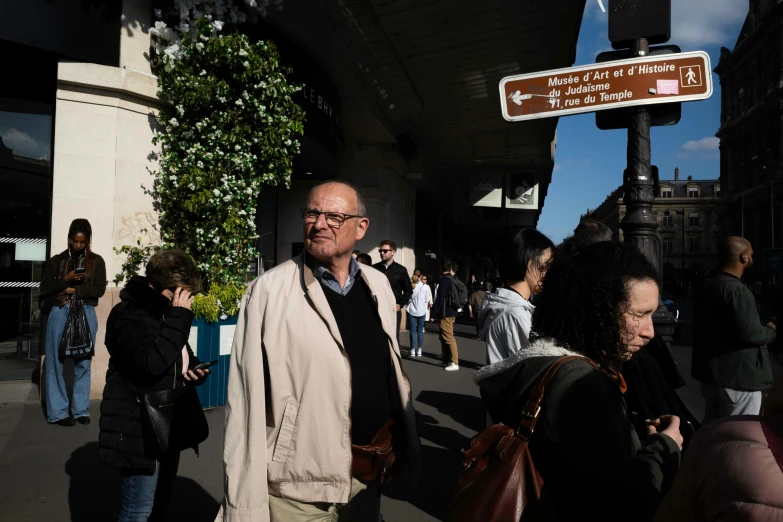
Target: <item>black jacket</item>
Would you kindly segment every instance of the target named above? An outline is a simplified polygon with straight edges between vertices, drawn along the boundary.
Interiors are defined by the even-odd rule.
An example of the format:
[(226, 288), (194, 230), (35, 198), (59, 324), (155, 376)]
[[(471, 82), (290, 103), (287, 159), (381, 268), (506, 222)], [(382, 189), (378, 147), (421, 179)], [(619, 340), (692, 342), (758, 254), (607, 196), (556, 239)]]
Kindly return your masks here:
[(451, 317), (455, 317), (459, 315), (458, 311), (452, 306), (451, 307), (452, 281), (451, 276), (443, 275), (440, 280), (437, 291), (437, 295), (433, 307), (433, 316), (437, 318)]
[(388, 266), (381, 262), (376, 264), (372, 267), (387, 275), (397, 304), (401, 306), (406, 306), (410, 300), (413, 291), (411, 280), (405, 267), (395, 262)]
[(92, 259), (87, 262), (85, 277), (83, 281), (67, 284), (63, 281), (66, 274), (73, 269), (67, 249), (49, 259), (45, 268), (40, 287), (40, 298), (45, 302), (44, 306), (46, 313), (53, 306), (62, 306), (65, 301), (65, 296), (61, 295), (68, 286), (73, 286), (76, 290), (75, 295), (81, 298), (85, 305), (97, 306), (99, 298), (105, 294), (107, 282), (105, 263), (100, 255), (92, 253)]
[[(627, 391), (625, 395), (629, 417), (634, 424), (640, 438), (646, 436), (646, 429), (645, 419), (656, 418), (662, 415), (675, 415), (681, 418), (681, 431), (687, 442), (694, 431), (700, 427), (700, 423), (686, 407), (675, 390), (685, 384), (668, 347), (663, 339), (657, 334), (649, 344), (637, 353), (629, 363), (625, 364), (622, 373), (627, 385)], [(686, 421), (692, 425), (687, 427)]]
[(749, 391), (763, 390), (770, 387), (773, 381), (767, 345), (775, 340), (775, 332), (769, 327), (762, 324), (753, 292), (736, 277), (725, 272), (718, 271), (705, 279), (694, 295), (692, 377), (700, 381), (717, 386)]
[[(155, 461), (145, 455), (141, 433), (140, 409), (135, 396), (144, 392), (168, 389), (182, 385), (182, 348), (187, 345), (193, 314), (189, 309), (170, 306), (169, 300), (150, 287), (146, 278), (134, 275), (120, 294), (121, 302), (113, 308), (107, 321), (105, 343), (110, 355), (109, 363), (100, 411), (99, 460), (107, 465), (151, 472), (155, 470)], [(200, 362), (188, 346), (189, 369)]]
[[(596, 520), (625, 522), (652, 519), (679, 466), (680, 452), (672, 439), (659, 435), (650, 436), (642, 444), (627, 417), (623, 396), (617, 383), (602, 371), (583, 361), (572, 361), (560, 368), (546, 391), (530, 447), (535, 464), (542, 477), (551, 502), (563, 522)], [(540, 340), (509, 358), (479, 371), (476, 376), (483, 399), (494, 422), (516, 425), (530, 389), (552, 363), (565, 353), (547, 340)]]

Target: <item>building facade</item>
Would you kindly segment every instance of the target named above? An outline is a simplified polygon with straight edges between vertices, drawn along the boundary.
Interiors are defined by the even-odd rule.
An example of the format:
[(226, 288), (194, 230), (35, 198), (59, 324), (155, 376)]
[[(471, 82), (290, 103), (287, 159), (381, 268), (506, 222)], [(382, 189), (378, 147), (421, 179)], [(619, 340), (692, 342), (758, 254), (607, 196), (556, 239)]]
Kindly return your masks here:
[(753, 245), (756, 253), (754, 269), (746, 275), (746, 280), (759, 286), (772, 281), (774, 274), (771, 267), (764, 267), (765, 251), (783, 247), (783, 187), (780, 183), (783, 170), (783, 4), (773, 0), (750, 0), (748, 14), (734, 49), (721, 48), (721, 57), (715, 71), (719, 75), (721, 86), (721, 126), (716, 135), (720, 138), (720, 176), (725, 202), (721, 217), (721, 225), (727, 235), (737, 235), (747, 238)]
[[(537, 5), (525, 10), (496, 6), (452, 5), (447, 0), (411, 5), (403, 11), (391, 4), (326, 0), (284, 0), (281, 11), (272, 11), (256, 24), (241, 28), (252, 38), (274, 40), (284, 63), (293, 69), (292, 80), (305, 86), (296, 99), (308, 115), (300, 155), (295, 159), (292, 189), (265, 187), (259, 196), (258, 226), (260, 259), (249, 268), (251, 277), (292, 257), (302, 250), (300, 209), (313, 185), (327, 179), (343, 179), (358, 185), (367, 203), (370, 231), (358, 247), (379, 261), (377, 247), (382, 239), (393, 239), (399, 247), (396, 259), (411, 271), (421, 263), (432, 274), (444, 257), (457, 258), (466, 268), (485, 260), (472, 254), (493, 245), (492, 236), (514, 226), (536, 226), (553, 170), (556, 119), (509, 125), (497, 108), (497, 81), (509, 74), (571, 66), (585, 1)], [(28, 378), (43, 351), (41, 340), (47, 317), (40, 315), (38, 285), (47, 258), (66, 249), (68, 225), (76, 217), (88, 218), (93, 227), (92, 249), (106, 259), (109, 280), (119, 272), (124, 259), (112, 250), (124, 245), (159, 241), (158, 220), (150, 195), (157, 163), (152, 141), (158, 109), (157, 80), (148, 60), (155, 9), (174, 0), (77, 0), (70, 2), (0, 0), (0, 48), (10, 80), (0, 84), (0, 173), (5, 189), (0, 197), (0, 305), (0, 378)], [(525, 178), (524, 186), (535, 186), (535, 205), (481, 209), (471, 205), (471, 183), (476, 177)], [(92, 374), (94, 398), (101, 395), (108, 358), (103, 342), (107, 315), (120, 296), (112, 283), (98, 307), (99, 328)], [(474, 9), (482, 10), (481, 23), (477, 25)]]
[[(685, 180), (680, 179), (679, 168), (675, 168), (673, 180), (660, 180), (652, 212), (659, 224), (658, 231), (661, 239), (664, 285), (685, 286), (694, 276), (707, 273), (715, 268), (717, 263), (717, 241), (720, 236), (719, 215), (721, 204), (721, 186), (719, 180), (693, 180), (690, 175)], [(615, 235), (616, 240), (623, 242), (623, 232), (620, 226), (626, 212), (623, 187), (616, 189), (598, 208), (585, 214), (583, 218), (595, 219), (609, 226)]]

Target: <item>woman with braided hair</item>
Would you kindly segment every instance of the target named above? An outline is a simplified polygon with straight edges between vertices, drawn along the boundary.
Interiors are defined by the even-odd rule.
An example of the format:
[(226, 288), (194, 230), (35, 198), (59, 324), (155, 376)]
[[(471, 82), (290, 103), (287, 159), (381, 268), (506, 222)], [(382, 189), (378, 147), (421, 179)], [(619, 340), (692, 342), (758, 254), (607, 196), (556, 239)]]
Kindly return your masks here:
[(649, 421), (647, 438), (641, 442), (627, 415), (624, 398), (626, 386), (619, 370), (623, 362), (631, 360), (653, 337), (652, 315), (659, 303), (656, 270), (640, 252), (630, 245), (600, 243), (555, 256), (547, 271), (533, 316), (529, 347), (500, 362), (481, 369), (475, 376), (492, 421), (516, 425), (532, 387), (555, 361), (565, 356), (581, 356), (565, 363), (555, 374), (546, 390), (530, 445), (532, 457), (542, 477), (548, 505), (562, 521), (591, 520), (613, 521), (651, 520), (679, 465), (682, 440), (677, 416), (663, 416)]
[(91, 375), (91, 356), (75, 359), (73, 398), (69, 401), (63, 376), (63, 362), (60, 356), (59, 347), (73, 299), (81, 298), (93, 344), (96, 339), (98, 324), (95, 308), (106, 290), (107, 280), (104, 260), (90, 249), (92, 231), (90, 223), (85, 219), (74, 219), (68, 230), (68, 248), (50, 259), (46, 267), (40, 288), (45, 310), (51, 306), (47, 325), (45, 347), (45, 370), (46, 414), (48, 422), (62, 426), (74, 426), (76, 422), (86, 425), (90, 423), (89, 406)]

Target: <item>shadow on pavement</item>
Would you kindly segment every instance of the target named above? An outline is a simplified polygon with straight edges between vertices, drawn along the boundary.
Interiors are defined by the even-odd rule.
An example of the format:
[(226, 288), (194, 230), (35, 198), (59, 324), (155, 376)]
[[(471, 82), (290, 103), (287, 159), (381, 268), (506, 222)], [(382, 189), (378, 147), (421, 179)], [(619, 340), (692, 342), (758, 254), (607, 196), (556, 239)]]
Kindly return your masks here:
[(483, 402), (479, 397), (463, 394), (430, 390), (424, 390), (419, 393), (415, 400), (436, 408), (440, 412), (451, 417), (457, 422), (474, 431), (479, 432), (486, 428), (486, 412)]
[[(98, 442), (91, 442), (73, 451), (65, 466), (65, 472), (70, 478), (68, 497), (71, 522), (84, 522), (117, 520), (121, 502), (120, 491), (120, 478), (117, 470), (103, 465), (98, 461)], [(177, 477), (174, 483), (171, 505), (172, 510), (166, 520), (187, 520), (191, 522), (213, 522), (219, 508), (219, 503), (198, 484), (189, 478)]]
[[(458, 454), (453, 451), (428, 445), (422, 445), (422, 452), (423, 467), (422, 486), (420, 493), (410, 500), (411, 504), (430, 515), (440, 520), (446, 520), (449, 505), (455, 490), (459, 466)], [(390, 498), (396, 498), (393, 492), (383, 493)]]

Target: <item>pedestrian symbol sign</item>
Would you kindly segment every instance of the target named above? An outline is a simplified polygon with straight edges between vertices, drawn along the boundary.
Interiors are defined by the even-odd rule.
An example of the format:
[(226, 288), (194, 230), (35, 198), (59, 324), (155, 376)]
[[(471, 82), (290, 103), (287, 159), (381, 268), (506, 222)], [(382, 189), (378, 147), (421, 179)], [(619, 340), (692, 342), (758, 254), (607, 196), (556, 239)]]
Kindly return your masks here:
[(680, 67), (680, 76), (681, 86), (684, 88), (694, 88), (702, 86), (702, 72), (700, 64), (690, 65)]

